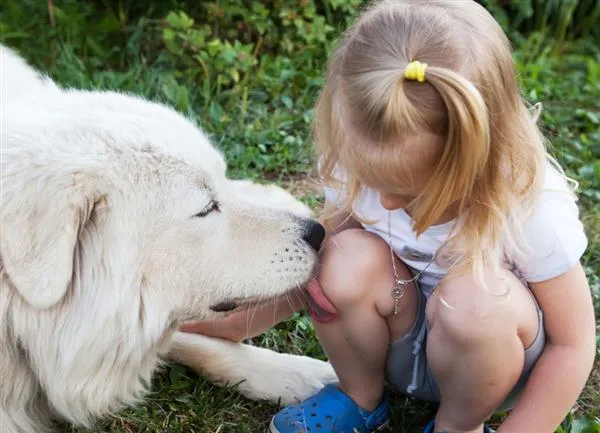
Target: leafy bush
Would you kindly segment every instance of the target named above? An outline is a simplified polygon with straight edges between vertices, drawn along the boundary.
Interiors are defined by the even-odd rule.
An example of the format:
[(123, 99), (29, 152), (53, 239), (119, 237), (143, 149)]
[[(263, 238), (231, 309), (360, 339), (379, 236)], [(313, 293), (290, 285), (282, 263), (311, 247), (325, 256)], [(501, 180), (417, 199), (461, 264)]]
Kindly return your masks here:
[(567, 39), (578, 38), (593, 38), (597, 40), (600, 36), (600, 3), (595, 0), (477, 0), (491, 11), (507, 31), (512, 32), (516, 31), (527, 34), (534, 32), (539, 32), (549, 35), (554, 35), (557, 41), (562, 42)]

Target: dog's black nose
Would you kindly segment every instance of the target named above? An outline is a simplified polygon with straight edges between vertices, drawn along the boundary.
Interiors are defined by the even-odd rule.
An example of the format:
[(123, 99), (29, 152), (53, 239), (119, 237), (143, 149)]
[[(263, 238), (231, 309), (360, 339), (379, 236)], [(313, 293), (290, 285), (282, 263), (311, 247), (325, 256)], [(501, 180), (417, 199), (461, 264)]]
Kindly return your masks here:
[(309, 221), (306, 226), (303, 237), (303, 240), (307, 242), (315, 251), (319, 251), (319, 250), (324, 239), (326, 233), (324, 227), (316, 221)]

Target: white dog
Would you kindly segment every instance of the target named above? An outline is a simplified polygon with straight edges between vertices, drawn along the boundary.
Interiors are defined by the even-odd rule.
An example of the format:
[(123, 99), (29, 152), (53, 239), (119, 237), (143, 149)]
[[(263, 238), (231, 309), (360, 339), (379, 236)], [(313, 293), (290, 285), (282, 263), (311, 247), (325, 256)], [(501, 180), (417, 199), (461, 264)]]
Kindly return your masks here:
[(162, 359), (169, 356), (192, 367), (219, 383), (239, 384), (239, 390), (248, 397), (286, 404), (306, 397), (336, 377), (329, 363), (175, 331), (183, 321), (213, 318), (256, 301), (274, 299), (305, 283), (312, 277), (324, 229), (310, 218), (308, 209), (279, 188), (227, 180), (224, 159), (197, 126), (168, 107), (136, 97), (113, 92), (65, 90), (27, 65), (17, 54), (0, 45), (0, 199), (0, 430), (4, 433), (34, 433), (51, 430), (54, 418), (85, 426), (98, 418), (138, 401)]

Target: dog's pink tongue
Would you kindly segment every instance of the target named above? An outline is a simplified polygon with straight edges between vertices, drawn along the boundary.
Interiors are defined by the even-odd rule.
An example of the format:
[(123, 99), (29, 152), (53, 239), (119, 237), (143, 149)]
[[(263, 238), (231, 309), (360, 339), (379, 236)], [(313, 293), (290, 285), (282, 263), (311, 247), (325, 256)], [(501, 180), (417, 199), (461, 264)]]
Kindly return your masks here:
[(319, 282), (315, 278), (307, 284), (306, 289), (308, 293), (308, 311), (313, 320), (324, 323), (332, 321), (337, 318), (337, 313), (336, 309), (326, 296), (323, 291)]

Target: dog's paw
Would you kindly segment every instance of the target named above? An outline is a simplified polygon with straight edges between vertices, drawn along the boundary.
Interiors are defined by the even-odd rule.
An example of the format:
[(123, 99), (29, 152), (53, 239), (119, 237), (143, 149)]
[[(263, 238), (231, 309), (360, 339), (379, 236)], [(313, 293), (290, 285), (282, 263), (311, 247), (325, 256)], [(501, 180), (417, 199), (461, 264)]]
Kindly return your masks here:
[(300, 356), (276, 352), (269, 349), (243, 344), (238, 344), (196, 334), (189, 334), (177, 332), (173, 338), (170, 355), (172, 359), (182, 363), (207, 377), (214, 383), (220, 386), (231, 386), (247, 398), (254, 400), (268, 401), (275, 404), (290, 405), (301, 401), (313, 395), (327, 384), (338, 382), (337, 376), (329, 363), (305, 356)]
[(297, 403), (313, 395), (327, 384), (337, 382), (338, 378), (330, 364), (313, 358), (272, 352), (273, 358), (263, 364), (263, 367), (251, 372), (247, 372), (245, 380), (240, 383), (237, 390), (246, 397), (253, 400), (265, 400), (275, 404), (280, 404), (284, 406)]

